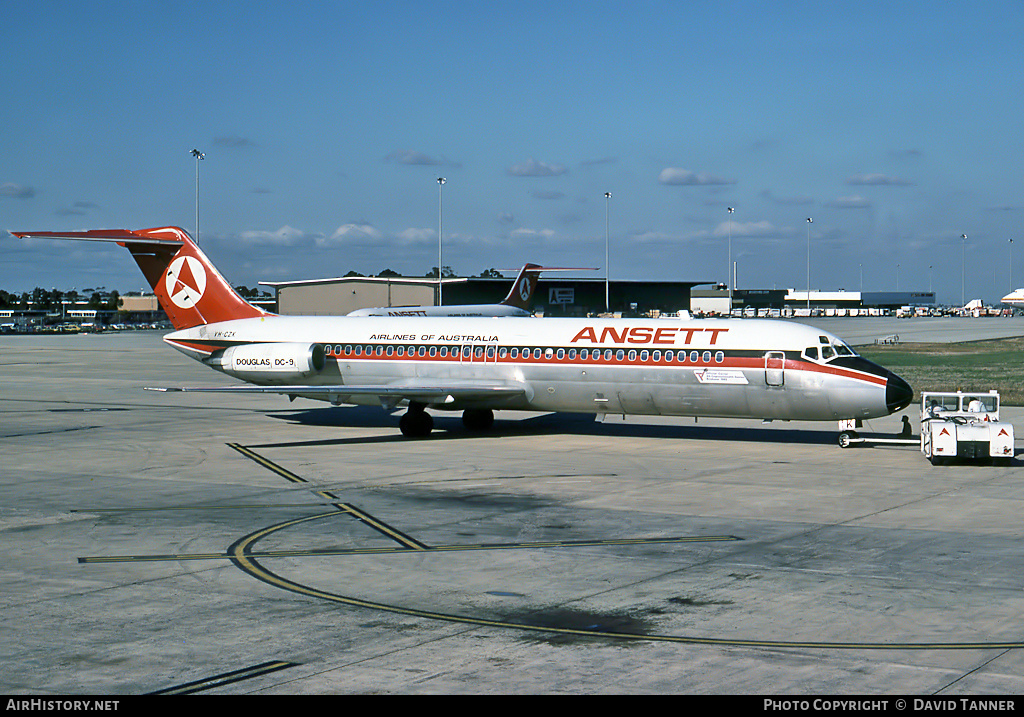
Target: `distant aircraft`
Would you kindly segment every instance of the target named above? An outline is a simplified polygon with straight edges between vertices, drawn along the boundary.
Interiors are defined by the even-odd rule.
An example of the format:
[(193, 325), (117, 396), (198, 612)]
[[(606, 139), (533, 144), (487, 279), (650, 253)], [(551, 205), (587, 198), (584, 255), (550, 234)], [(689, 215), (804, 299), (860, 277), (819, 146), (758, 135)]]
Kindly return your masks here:
[(1006, 296), (1002, 297), (1001, 302), (1015, 306), (1020, 306), (1024, 305), (1024, 287), (1016, 289)]
[(495, 304), (381, 307), (363, 308), (350, 312), (348, 316), (386, 316), (401, 317), (414, 316), (418, 317), (437, 316), (532, 316), (529, 305), (542, 270), (567, 270), (562, 268), (543, 267), (535, 264), (527, 263), (521, 270), (507, 296), (500, 302)]
[(388, 411), (407, 404), (398, 426), (409, 437), (429, 435), (434, 423), (426, 408), (463, 411), (463, 424), (474, 431), (491, 426), (495, 409), (536, 411), (724, 417), (815, 421), (875, 418), (906, 408), (914, 396), (910, 386), (892, 372), (857, 355), (845, 342), (827, 331), (789, 321), (565, 318), (281, 316), (265, 311), (242, 300), (185, 231), (174, 226), (150, 229), (73, 232), (15, 232), (15, 236), (116, 242), (130, 250), (176, 330), (163, 338), (174, 348), (216, 370), (248, 382), (244, 385), (160, 390), (276, 393), (342, 404), (380, 405)]

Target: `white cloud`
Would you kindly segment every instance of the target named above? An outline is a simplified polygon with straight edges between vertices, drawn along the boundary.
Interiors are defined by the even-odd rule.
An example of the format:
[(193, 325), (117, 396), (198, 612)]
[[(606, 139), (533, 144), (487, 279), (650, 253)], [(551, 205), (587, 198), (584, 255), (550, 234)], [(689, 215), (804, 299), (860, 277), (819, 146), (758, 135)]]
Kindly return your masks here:
[(442, 157), (434, 157), (418, 151), (410, 150), (399, 150), (389, 154), (385, 157), (385, 161), (408, 165), (427, 166), (450, 166), (457, 167), (462, 166), (457, 163)]
[(371, 225), (364, 223), (349, 223), (340, 226), (330, 237), (317, 237), (316, 242), (317, 246), (326, 247), (343, 244), (356, 244), (365, 243), (369, 240), (376, 245), (382, 237), (381, 232)]
[(519, 239), (538, 238), (551, 238), (555, 236), (555, 232), (550, 229), (542, 229), (518, 228), (510, 231), (510, 237)]
[(663, 169), (659, 176), (659, 182), (666, 185), (681, 186), (714, 186), (736, 184), (735, 180), (720, 177), (703, 173), (697, 173), (686, 169), (670, 167)]
[(747, 222), (723, 222), (716, 226), (712, 234), (717, 237), (728, 237), (731, 229), (732, 238), (743, 237), (771, 237), (788, 236), (790, 232), (783, 230), (766, 220)]
[(508, 168), (507, 173), (512, 176), (535, 177), (543, 177), (558, 176), (564, 174), (568, 171), (565, 167), (561, 165), (538, 162), (532, 158), (526, 162), (514, 165)]
[(255, 245), (288, 246), (294, 246), (308, 236), (301, 230), (285, 225), (275, 231), (261, 231), (255, 230), (242, 232), (239, 236), (242, 241)]
[(882, 174), (875, 173), (873, 174), (861, 174), (852, 176), (847, 179), (847, 184), (859, 186), (910, 186), (912, 183), (906, 180)]
[(431, 242), (436, 244), (437, 238), (437, 232), (435, 229), (423, 228), (408, 228), (398, 233), (397, 236), (403, 243), (407, 245)]

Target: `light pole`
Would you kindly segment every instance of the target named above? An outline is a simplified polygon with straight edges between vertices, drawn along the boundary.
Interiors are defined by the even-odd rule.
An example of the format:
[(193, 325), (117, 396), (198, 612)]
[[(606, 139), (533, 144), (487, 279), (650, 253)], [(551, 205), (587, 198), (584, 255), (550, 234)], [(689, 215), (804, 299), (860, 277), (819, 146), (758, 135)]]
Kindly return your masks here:
[(733, 300), (733, 270), (731, 256), (731, 217), (734, 211), (734, 207), (728, 207), (727, 210), (729, 215), (728, 220), (728, 255), (727, 278), (729, 289), (729, 312), (731, 316)]
[(193, 148), (190, 153), (196, 160), (196, 177), (195, 181), (196, 189), (196, 198), (195, 202), (196, 206), (196, 214), (195, 229), (196, 233), (195, 240), (197, 245), (200, 239), (199, 238), (199, 162), (205, 158), (204, 153), (195, 148)]
[(810, 224), (814, 221), (809, 216), (806, 220), (807, 224), (807, 266), (806, 270), (807, 276), (807, 305), (808, 315), (810, 315), (810, 278), (809, 280), (810, 272), (810, 238), (809, 234), (810, 230)]
[(446, 181), (445, 177), (438, 177), (437, 180), (439, 187), (439, 210), (438, 249), (438, 306), (442, 306), (442, 278), (443, 274), (442, 251), (442, 188)]
[(962, 292), (961, 309), (966, 305), (965, 296), (965, 246), (968, 235), (964, 233), (961, 238), (962, 240)]
[(609, 212), (610, 200), (613, 195), (609, 192), (605, 192), (606, 204), (606, 230), (605, 253), (605, 289), (606, 313), (610, 313), (609, 282), (610, 282), (609, 275)]

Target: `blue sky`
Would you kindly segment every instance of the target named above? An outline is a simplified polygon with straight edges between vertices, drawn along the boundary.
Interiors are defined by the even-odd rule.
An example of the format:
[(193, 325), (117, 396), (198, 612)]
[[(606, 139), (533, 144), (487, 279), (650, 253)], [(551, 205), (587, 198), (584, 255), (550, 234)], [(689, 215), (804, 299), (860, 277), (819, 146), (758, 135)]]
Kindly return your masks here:
[[(603, 268), (607, 206), (612, 278), (725, 281), (730, 230), (739, 288), (805, 287), (808, 234), (813, 288), (876, 290), (936, 290), (940, 302), (960, 302), (963, 250), (967, 295), (993, 301), (1024, 280), (1022, 99), (1024, 6), (1019, 0), (999, 2), (388, 2), (10, 2), (5, 6), (0, 229), (59, 230), (177, 225), (195, 231), (195, 162), (189, 150), (200, 148), (200, 243), (224, 274), (238, 285), (394, 270), (420, 276), (437, 264), (438, 183), (442, 175), (444, 262), (462, 275), (532, 263)], [(20, 240), (0, 237), (0, 288), (141, 288), (142, 277), (126, 252), (113, 247)]]

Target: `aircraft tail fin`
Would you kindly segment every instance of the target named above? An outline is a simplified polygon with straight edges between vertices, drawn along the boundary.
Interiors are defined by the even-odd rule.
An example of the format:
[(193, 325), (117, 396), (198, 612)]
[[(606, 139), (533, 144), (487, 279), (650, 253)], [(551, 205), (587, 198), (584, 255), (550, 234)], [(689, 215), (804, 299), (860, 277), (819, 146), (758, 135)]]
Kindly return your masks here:
[(500, 303), (529, 311), (529, 305), (538, 281), (542, 267), (535, 264), (527, 263), (523, 267), (508, 294)]
[(500, 303), (529, 311), (532, 297), (537, 285), (541, 272), (548, 271), (591, 271), (596, 269), (580, 267), (547, 267), (531, 263), (527, 263), (521, 270), (509, 293)]
[(76, 232), (10, 232), (16, 236), (60, 239), (114, 242), (129, 249), (156, 295), (161, 306), (176, 330), (228, 320), (266, 316), (267, 312), (246, 302), (222, 276), (184, 229), (169, 226), (137, 230), (95, 230)]

